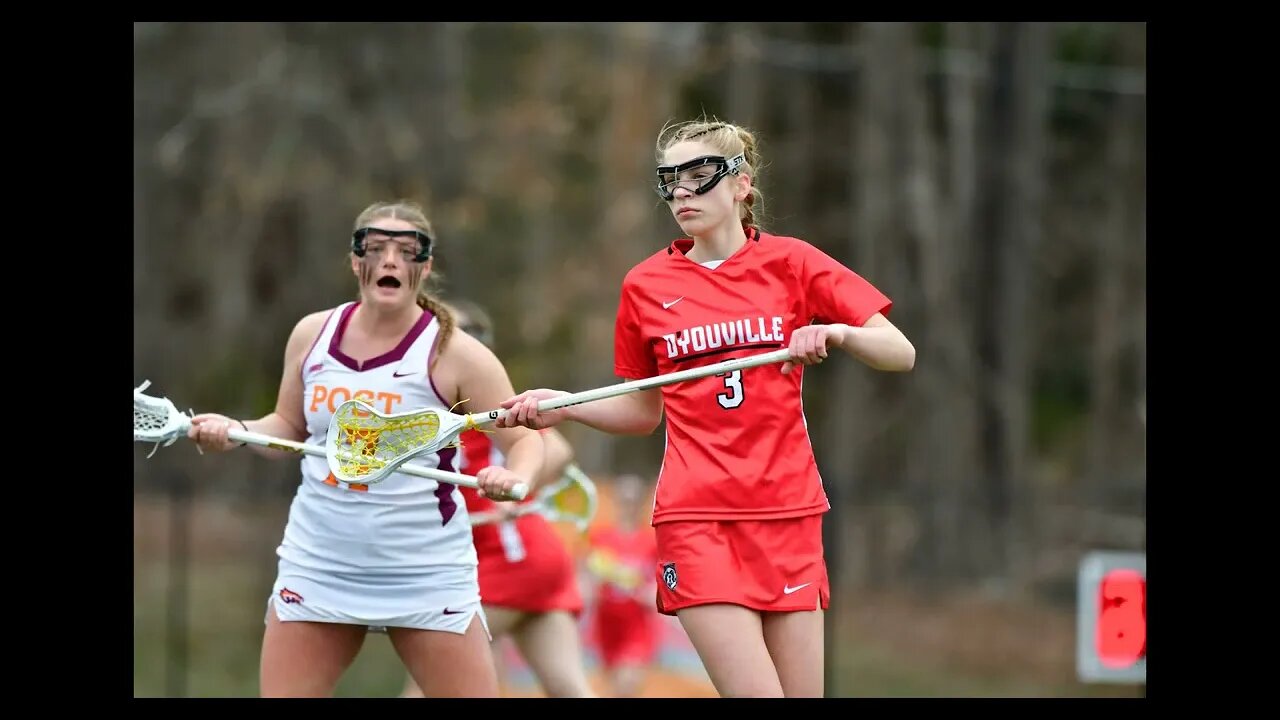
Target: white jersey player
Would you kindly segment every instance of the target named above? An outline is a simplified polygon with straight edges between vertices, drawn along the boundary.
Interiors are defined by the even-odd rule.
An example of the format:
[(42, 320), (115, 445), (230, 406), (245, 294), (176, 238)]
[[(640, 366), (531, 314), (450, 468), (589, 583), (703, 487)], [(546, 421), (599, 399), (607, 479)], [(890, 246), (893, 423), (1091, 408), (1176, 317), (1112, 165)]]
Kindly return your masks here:
[[(498, 695), (498, 685), (479, 597), (477, 562), (465, 505), (456, 486), (398, 473), (373, 486), (346, 484), (331, 477), (324, 457), (303, 457), (302, 477), (278, 551), (278, 574), (268, 602), (261, 662), (262, 696), (330, 696), (357, 654), (369, 628), (384, 628), (410, 674), (428, 697)], [(229, 450), (228, 428), (235, 423), (262, 434), (323, 445), (330, 415), (344, 400), (361, 397), (386, 413), (430, 407), (472, 412), (491, 409), (513, 392), (505, 368), (489, 349), (465, 333), (456, 333), (450, 312), (423, 289), (431, 268), (432, 230), (420, 208), (411, 202), (375, 203), (357, 217), (351, 245), (352, 269), (359, 281), (359, 301), (305, 316), (295, 327), (285, 349), (285, 363), (275, 412), (249, 423), (210, 413), (193, 417), (190, 437), (206, 450)], [(521, 428), (496, 430), (492, 437), (506, 459), (505, 466), (490, 466), (475, 476), (484, 495), (507, 500), (514, 485), (523, 481), (533, 490), (543, 461), (543, 442), (536, 432)], [(415, 463), (456, 471), (456, 450), (448, 449), (415, 458)], [(291, 453), (255, 448), (261, 454), (298, 458)]]
[[(455, 486), (397, 472), (375, 485), (347, 484), (334, 479), (324, 457), (303, 456), (302, 477), (279, 550), (279, 572), (271, 600), (280, 619), (401, 626), (464, 632), (480, 609), (477, 577), (477, 560), (463, 498)], [(310, 444), (325, 445), (329, 420), (336, 407), (350, 398), (363, 398), (383, 413), (432, 408), (448, 411), (451, 404), (440, 398), (428, 378), (428, 361), (441, 324), (430, 312), (423, 313), (399, 346), (361, 365), (340, 351), (341, 338), (357, 304), (348, 303), (331, 312), (303, 364), (304, 410)], [(415, 457), (414, 464), (450, 471), (457, 470), (456, 447)]]

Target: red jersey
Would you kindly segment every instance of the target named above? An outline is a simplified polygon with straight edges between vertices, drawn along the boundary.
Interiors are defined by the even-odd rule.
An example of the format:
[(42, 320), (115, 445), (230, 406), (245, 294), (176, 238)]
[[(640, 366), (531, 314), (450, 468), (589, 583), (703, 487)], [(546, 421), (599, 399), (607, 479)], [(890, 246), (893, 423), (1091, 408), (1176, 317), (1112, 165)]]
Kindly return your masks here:
[[(480, 592), (484, 604), (538, 614), (563, 609), (577, 615), (584, 605), (577, 585), (573, 558), (549, 522), (539, 514), (527, 514), (513, 520), (472, 526), (473, 542), (477, 554)], [(489, 465), (504, 463), (504, 458), (493, 442), (491, 434), (468, 429), (461, 436), (463, 443), (459, 459), (461, 472), (474, 475)], [(482, 498), (472, 488), (460, 487), (469, 513), (493, 510), (495, 504), (490, 498)], [(521, 502), (533, 502), (533, 495)]]
[[(458, 471), (474, 477), (484, 468), (503, 461), (501, 455), (487, 434), (471, 428), (458, 435), (462, 445), (459, 454)], [(491, 499), (480, 497), (475, 489), (463, 486), (459, 488), (463, 495), (468, 511), (474, 513), (491, 510), (496, 505)]]
[[(615, 328), (615, 373), (624, 379), (639, 379), (785, 348), (794, 329), (812, 323), (861, 326), (876, 313), (887, 315), (893, 303), (870, 283), (811, 244), (796, 238), (768, 235), (751, 228), (745, 245), (713, 270), (685, 257), (694, 241), (682, 238), (635, 266), (624, 278)], [(666, 429), (666, 448), (655, 495), (653, 523), (699, 519), (754, 520), (794, 517), (825, 512), (829, 506), (812, 450), (802, 407), (803, 365), (783, 375), (779, 363), (669, 385), (662, 388)]]
[[(491, 434), (470, 428), (459, 435), (462, 445), (459, 455), (459, 465), (458, 472), (475, 477), (483, 469), (495, 464), (501, 464), (505, 461), (501, 452), (492, 442)], [(479, 496), (477, 490), (463, 486), (459, 486), (467, 508), (471, 514), (493, 510), (496, 505), (492, 499)], [(535, 498), (531, 494), (518, 504), (531, 502)]]

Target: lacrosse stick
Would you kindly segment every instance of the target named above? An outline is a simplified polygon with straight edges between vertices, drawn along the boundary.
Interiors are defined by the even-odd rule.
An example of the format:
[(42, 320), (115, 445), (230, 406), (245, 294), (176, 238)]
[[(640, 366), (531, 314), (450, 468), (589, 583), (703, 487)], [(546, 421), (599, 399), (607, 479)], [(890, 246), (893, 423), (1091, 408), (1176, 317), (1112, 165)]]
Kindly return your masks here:
[[(162, 443), (166, 447), (172, 444), (180, 437), (186, 437), (191, 424), (191, 417), (194, 413), (183, 414), (167, 399), (147, 395), (142, 392), (151, 384), (145, 380), (142, 385), (135, 389), (134, 402), (134, 442), (152, 442), (156, 444), (148, 458), (152, 456)], [(235, 429), (228, 429), (228, 436), (231, 440), (279, 450), (316, 456), (325, 456), (325, 448), (262, 434)], [(478, 488), (476, 478), (463, 474), (407, 464), (403, 464), (396, 470), (406, 474), (473, 488)], [(518, 483), (510, 495), (517, 500), (523, 500), (528, 491), (524, 483)], [(384, 474), (372, 479), (362, 480), (362, 484), (371, 484), (385, 479), (388, 475)]]
[[(456, 444), (459, 435), (469, 429), (479, 429), (494, 423), (509, 411), (498, 409), (483, 413), (462, 415), (430, 409), (381, 414), (364, 400), (352, 399), (341, 404), (332, 415), (327, 433), (328, 463), (335, 478), (348, 482), (371, 483), (391, 472), (414, 456)], [(627, 394), (680, 382), (790, 360), (789, 349), (729, 360), (714, 364), (580, 392), (540, 402), (537, 409), (542, 412)]]
[(598, 504), (595, 485), (588, 476), (575, 465), (571, 464), (566, 469), (560, 480), (537, 491), (535, 499), (528, 503), (516, 506), (509, 512), (490, 511), (474, 513), (470, 517), (472, 526), (488, 524), (514, 518), (531, 513), (539, 513), (552, 522), (565, 522), (574, 524), (579, 533), (585, 532), (595, 515)]

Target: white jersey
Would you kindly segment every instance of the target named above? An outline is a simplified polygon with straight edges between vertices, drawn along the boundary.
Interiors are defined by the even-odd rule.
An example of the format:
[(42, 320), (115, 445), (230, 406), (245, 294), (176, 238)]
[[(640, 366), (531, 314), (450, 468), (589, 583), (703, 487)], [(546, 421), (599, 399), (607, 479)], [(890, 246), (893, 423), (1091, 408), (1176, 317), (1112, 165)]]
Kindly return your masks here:
[[(381, 582), (418, 584), (418, 577), (474, 567), (478, 564), (466, 508), (457, 486), (395, 472), (378, 484), (349, 486), (331, 477), (325, 457), (307, 456), (301, 460), (302, 480), (292, 504), (278, 556), (295, 571), (361, 579), (372, 594)], [(330, 418), (337, 406), (351, 398), (364, 398), (383, 413), (430, 408), (449, 410), (449, 404), (439, 396), (428, 373), (428, 363), (440, 323), (427, 311), (396, 348), (377, 358), (359, 362), (339, 351), (341, 337), (357, 303), (350, 302), (333, 309), (302, 364), (303, 400), (310, 445), (324, 445)], [(448, 448), (415, 457), (413, 464), (455, 471), (456, 449)]]

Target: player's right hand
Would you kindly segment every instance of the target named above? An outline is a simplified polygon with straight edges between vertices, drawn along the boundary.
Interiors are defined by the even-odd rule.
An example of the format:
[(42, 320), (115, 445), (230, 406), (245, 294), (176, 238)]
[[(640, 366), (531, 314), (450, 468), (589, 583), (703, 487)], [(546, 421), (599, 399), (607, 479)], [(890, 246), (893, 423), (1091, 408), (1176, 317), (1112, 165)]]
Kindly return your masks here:
[(523, 392), (501, 403), (501, 407), (509, 412), (499, 416), (496, 425), (501, 428), (522, 426), (538, 430), (554, 426), (565, 420), (565, 411), (561, 409), (544, 412), (539, 412), (538, 405), (541, 401), (560, 397), (570, 394), (566, 392), (542, 388)]
[(219, 414), (199, 414), (192, 418), (188, 436), (202, 451), (223, 451), (238, 447), (239, 443), (228, 438), (228, 430), (233, 427), (240, 428), (240, 422)]

